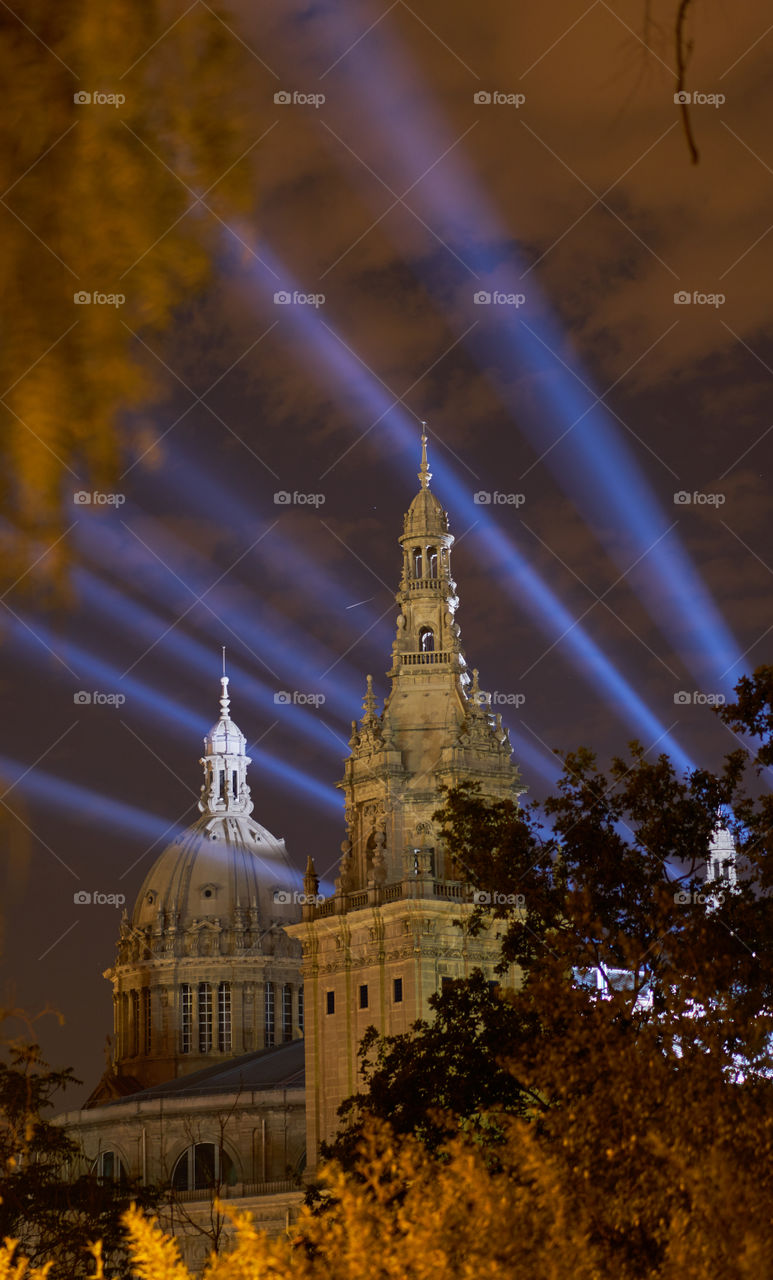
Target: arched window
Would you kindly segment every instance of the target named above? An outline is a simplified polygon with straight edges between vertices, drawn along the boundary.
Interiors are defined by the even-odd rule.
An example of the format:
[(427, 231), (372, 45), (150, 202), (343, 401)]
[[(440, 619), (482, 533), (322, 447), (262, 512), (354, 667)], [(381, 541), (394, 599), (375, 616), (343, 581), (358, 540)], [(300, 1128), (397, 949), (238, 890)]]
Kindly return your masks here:
[(192, 1048), (192, 990), (190, 984), (185, 983), (180, 986), (180, 1048), (182, 1053), (190, 1053)]
[(292, 1032), (293, 1028), (292, 1017), (292, 986), (289, 984), (283, 984), (282, 991), (282, 1038), (284, 1042), (288, 1042), (292, 1040)]
[(212, 1046), (212, 991), (209, 983), (200, 983), (198, 989), (198, 1018), (199, 1040), (199, 1053), (210, 1053)]
[(266, 982), (265, 987), (265, 995), (264, 999), (265, 1003), (265, 1047), (273, 1046), (275, 1042), (275, 1022), (274, 999), (274, 987), (272, 982)]
[(438, 555), (437, 548), (431, 546), (427, 551), (429, 575), (432, 578), (437, 578), (438, 574)]
[(126, 1169), (117, 1152), (111, 1148), (101, 1152), (92, 1165), (91, 1172), (101, 1181), (107, 1181), (125, 1182), (127, 1178)]
[(421, 578), (423, 575), (423, 569), (422, 550), (419, 546), (412, 549), (413, 571), (414, 578)]
[(225, 1151), (213, 1143), (204, 1142), (193, 1145), (183, 1152), (176, 1162), (172, 1174), (172, 1188), (177, 1191), (188, 1191), (211, 1188), (220, 1185), (233, 1185), (236, 1181), (236, 1173), (233, 1162)]
[(220, 982), (218, 989), (218, 1048), (220, 1052), (230, 1052), (232, 1047), (231, 1010), (231, 987), (229, 982)]
[(434, 633), (431, 627), (422, 627), (419, 633), (419, 646), (421, 652), (429, 652), (434, 651)]

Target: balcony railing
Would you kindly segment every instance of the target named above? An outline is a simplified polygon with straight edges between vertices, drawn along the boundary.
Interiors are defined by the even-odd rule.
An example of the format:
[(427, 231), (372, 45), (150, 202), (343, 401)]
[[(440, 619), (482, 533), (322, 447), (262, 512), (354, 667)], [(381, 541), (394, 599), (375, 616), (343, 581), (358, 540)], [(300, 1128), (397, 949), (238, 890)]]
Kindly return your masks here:
[(401, 662), (405, 665), (436, 665), (453, 662), (457, 660), (457, 656), (453, 651), (435, 650), (415, 653), (403, 653), (401, 656)]
[(173, 1197), (176, 1202), (185, 1203), (210, 1200), (216, 1196), (221, 1199), (237, 1199), (242, 1197), (277, 1194), (300, 1191), (302, 1187), (298, 1181), (287, 1179), (282, 1180), (248, 1183), (238, 1183), (232, 1186), (223, 1185), (218, 1188), (212, 1187), (173, 1191)]
[(304, 908), (304, 919), (317, 919), (398, 900), (433, 897), (460, 902), (473, 902), (472, 887), (460, 881), (439, 881), (429, 876), (425, 877), (406, 876), (403, 880), (385, 885), (340, 896), (336, 895), (317, 905)]

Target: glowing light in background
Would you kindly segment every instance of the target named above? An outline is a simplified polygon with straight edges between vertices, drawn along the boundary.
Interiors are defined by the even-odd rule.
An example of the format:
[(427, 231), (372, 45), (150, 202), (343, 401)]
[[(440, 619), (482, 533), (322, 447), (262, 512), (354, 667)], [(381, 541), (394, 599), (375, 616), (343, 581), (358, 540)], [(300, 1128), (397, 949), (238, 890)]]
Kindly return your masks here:
[[(610, 511), (628, 533), (634, 552), (614, 544), (607, 549), (625, 573), (641, 557), (632, 585), (653, 619), (697, 679), (730, 691), (729, 672), (740, 664), (742, 651), (675, 531), (664, 537), (673, 521), (673, 512), (666, 514), (618, 426), (596, 396), (554, 318), (533, 274), (528, 277), (529, 324), (491, 326), (486, 329), (486, 366), (495, 350), (504, 369), (511, 367), (516, 354), (536, 376), (535, 385), (559, 424), (554, 439), (547, 440), (544, 421), (534, 422), (511, 403), (517, 426), (527, 432), (535, 448), (602, 540)], [(438, 113), (408, 49), (393, 38), (386, 23), (372, 33), (362, 11), (339, 6), (315, 26), (315, 59), (337, 68), (333, 74), (356, 82), (356, 97), (371, 140), (376, 138), (389, 159), (391, 180), (410, 190), (409, 206), (419, 207), (430, 228), (468, 271), (471, 291), (495, 270), (494, 288), (514, 294), (525, 288), (511, 233), (482, 191), (464, 156), (464, 141), (453, 138)], [(373, 173), (340, 148), (368, 197), (373, 189)], [(434, 282), (431, 272), (423, 272), (423, 283), (431, 292)], [(357, 42), (357, 57), (337, 60)], [(682, 488), (673, 474), (667, 483), (673, 491)], [(447, 309), (447, 297), (438, 297), (439, 310)], [(477, 338), (467, 340), (477, 358)]]
[[(121, 692), (129, 700), (133, 713), (139, 711), (155, 726), (177, 733), (197, 752), (217, 713), (206, 719), (134, 677), (122, 675), (118, 669), (97, 655), (72, 642), (56, 636), (36, 620), (34, 629), (38, 634), (42, 652), (44, 644), (60, 654), (73, 670), (88, 673), (89, 690), (101, 684), (102, 691)], [(252, 761), (251, 780), (257, 812), (261, 806), (261, 794), (267, 778), (296, 798), (301, 794), (328, 812), (340, 815), (343, 803), (337, 796), (331, 784), (326, 784), (294, 765), (282, 760), (264, 748), (256, 745), (248, 748)], [(29, 632), (21, 623), (13, 621), (8, 624), (11, 645), (19, 648), (25, 657), (32, 657)], [(198, 783), (199, 775), (191, 773)]]
[[(433, 458), (433, 471), (440, 476), (440, 489), (451, 493), (449, 508), (471, 524), (478, 523), (483, 543), (512, 566), (513, 573), (502, 584), (519, 607), (526, 606), (543, 631), (552, 639), (558, 631), (576, 669), (600, 689), (609, 705), (646, 737), (645, 747), (656, 741), (661, 750), (670, 752), (681, 769), (693, 767), (690, 759), (626, 679), (620, 673), (513, 544), (500, 530), (484, 506), (474, 505), (469, 486), (455, 477), (449, 465), (440, 460), (438, 465)], [(382, 420), (401, 450), (416, 449), (418, 431), (404, 410), (347, 347), (327, 322), (323, 326), (310, 314), (311, 308), (297, 307), (289, 320), (300, 331), (305, 360), (313, 359), (316, 367), (329, 382), (343, 377), (349, 391), (354, 388), (373, 419)], [(292, 277), (264, 242), (260, 252), (285, 283)], [(262, 273), (254, 272), (256, 281), (266, 288)], [(247, 234), (242, 227), (240, 239)]]

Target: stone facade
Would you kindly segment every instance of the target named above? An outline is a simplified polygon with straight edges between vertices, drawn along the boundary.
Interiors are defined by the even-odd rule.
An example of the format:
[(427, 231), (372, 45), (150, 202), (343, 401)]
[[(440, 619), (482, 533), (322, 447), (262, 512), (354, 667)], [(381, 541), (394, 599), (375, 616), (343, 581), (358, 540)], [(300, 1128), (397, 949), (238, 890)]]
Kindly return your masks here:
[[(221, 1231), (220, 1248), (230, 1239), (230, 1227), (214, 1206), (215, 1197), (238, 1201), (239, 1210), (247, 1209), (274, 1234), (285, 1230), (296, 1217), (303, 1196), (300, 1186), (305, 1154), (305, 1109), (303, 1088), (218, 1088), (209, 1094), (205, 1091), (143, 1093), (116, 1103), (64, 1114), (57, 1119), (79, 1138), (83, 1171), (97, 1169), (107, 1176), (136, 1178), (145, 1183), (173, 1187), (159, 1217), (166, 1228), (177, 1236), (185, 1260), (196, 1272)], [(196, 1149), (207, 1163), (217, 1149), (217, 1167), (212, 1187), (194, 1186)]]
[[(320, 1142), (335, 1135), (339, 1103), (358, 1088), (357, 1048), (368, 1025), (387, 1035), (408, 1031), (416, 1019), (430, 1016), (429, 999), (443, 984), (480, 968), (493, 980), (500, 953), (500, 925), (492, 920), (473, 936), (468, 925), (474, 907), (466, 869), (452, 862), (434, 821), (442, 787), (474, 779), (489, 800), (516, 799), (522, 790), (507, 734), (462, 650), (448, 517), (432, 490), (424, 435), (419, 490), (404, 518), (397, 618), (388, 697), (380, 707), (369, 675), (360, 722), (353, 722), (343, 781), (346, 834), (334, 897), (321, 902), (313, 860), (308, 859), (302, 912), (292, 905), (294, 881), (284, 844), (253, 819), (244, 738), (229, 715), (228, 678), (223, 676), (219, 719), (205, 739), (200, 819), (166, 848), (147, 875), (131, 915), (122, 920), (115, 964), (106, 973), (114, 992), (114, 1040), (107, 1070), (83, 1110), (59, 1118), (80, 1141), (85, 1163), (107, 1176), (130, 1175), (172, 1187), (172, 1200), (162, 1219), (181, 1241), (189, 1264), (196, 1271), (212, 1243), (213, 1195), (236, 1199), (272, 1231), (285, 1230), (298, 1211), (303, 1163), (314, 1169)], [(520, 976), (513, 970), (496, 980), (514, 984)]]
[[(429, 1016), (428, 996), (441, 989), (443, 980), (466, 976), (477, 966), (492, 977), (500, 954), (500, 932), (494, 923), (472, 938), (467, 925), (474, 908), (465, 869), (454, 864), (443, 845), (433, 816), (441, 802), (440, 787), (476, 780), (488, 800), (515, 799), (523, 789), (500, 716), (492, 714), (489, 695), (480, 690), (477, 671), (469, 673), (455, 616), (459, 601), (451, 570), (452, 538), (446, 513), (429, 486), (431, 477), (423, 435), (419, 490), (403, 520), (401, 578), (396, 599), (399, 609), (390, 671), (391, 690), (380, 711), (369, 675), (360, 723), (353, 723), (343, 782), (347, 831), (334, 898), (303, 908), (303, 922), (286, 930), (302, 942), (306, 999), (307, 1145), (310, 1168), (320, 1143), (335, 1135), (339, 1103), (357, 1089), (357, 1048), (365, 1028), (373, 1023), (383, 1035), (407, 1031), (414, 1020)], [(305, 886), (307, 895), (315, 895), (318, 885), (311, 860)], [(512, 983), (519, 979), (514, 971), (501, 980)]]
[(112, 1065), (89, 1101), (95, 1104), (190, 1073), (245, 1052), (259, 1050), (302, 1034), (303, 1012), (299, 945), (290, 940), (282, 927), (300, 916), (287, 890), (293, 879), (285, 844), (253, 819), (244, 736), (229, 716), (228, 677), (223, 676), (219, 719), (205, 739), (204, 778), (199, 806), (202, 817), (163, 851), (145, 878), (132, 913), (122, 921), (115, 964), (104, 974), (113, 984), (114, 1028)]

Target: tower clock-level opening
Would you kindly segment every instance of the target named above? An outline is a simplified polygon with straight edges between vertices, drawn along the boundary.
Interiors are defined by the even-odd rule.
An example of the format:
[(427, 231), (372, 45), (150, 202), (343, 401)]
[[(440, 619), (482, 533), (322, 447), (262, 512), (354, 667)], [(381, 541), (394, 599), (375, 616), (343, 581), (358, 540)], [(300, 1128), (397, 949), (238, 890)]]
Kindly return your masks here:
[(434, 638), (434, 630), (430, 627), (421, 627), (419, 634), (419, 647), (421, 652), (433, 652), (435, 647)]

